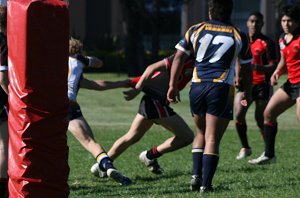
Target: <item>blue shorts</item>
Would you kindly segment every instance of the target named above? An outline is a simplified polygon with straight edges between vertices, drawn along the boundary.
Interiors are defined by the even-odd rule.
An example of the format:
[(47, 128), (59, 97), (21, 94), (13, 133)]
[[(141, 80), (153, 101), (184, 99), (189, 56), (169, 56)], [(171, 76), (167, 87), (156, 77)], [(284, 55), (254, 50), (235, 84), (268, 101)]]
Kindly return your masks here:
[(82, 116), (82, 113), (80, 107), (78, 103), (73, 102), (69, 104), (68, 111), (68, 121), (69, 121), (73, 120)]
[(203, 82), (199, 83), (193, 83), (191, 87), (190, 94), (190, 105), (192, 114), (195, 114), (201, 116), (205, 116), (207, 113), (215, 116), (231, 120), (233, 119), (233, 104), (234, 92), (234, 88), (228, 84), (224, 83)]

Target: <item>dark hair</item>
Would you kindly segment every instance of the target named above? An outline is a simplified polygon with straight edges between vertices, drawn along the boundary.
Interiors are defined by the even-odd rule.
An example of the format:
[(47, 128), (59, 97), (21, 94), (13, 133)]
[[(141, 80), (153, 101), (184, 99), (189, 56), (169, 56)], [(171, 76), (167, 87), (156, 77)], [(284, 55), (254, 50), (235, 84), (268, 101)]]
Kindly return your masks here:
[(231, 14), (233, 9), (233, 1), (231, 0), (209, 0), (208, 5), (209, 11), (212, 19), (217, 20), (224, 22), (226, 21), (230, 21)]
[(281, 13), (281, 18), (285, 15), (291, 18), (297, 22), (299, 22), (300, 18), (300, 8), (298, 7), (300, 7), (297, 3), (295, 6), (290, 5), (284, 6), (281, 10), (280, 15)]
[(7, 24), (7, 7), (5, 6), (1, 6), (0, 4), (0, 29), (6, 28)]
[(263, 17), (264, 18), (262, 13), (258, 11), (255, 11), (253, 12), (248, 15), (248, 19), (252, 16), (257, 16), (255, 17), (259, 18), (259, 20), (263, 21)]

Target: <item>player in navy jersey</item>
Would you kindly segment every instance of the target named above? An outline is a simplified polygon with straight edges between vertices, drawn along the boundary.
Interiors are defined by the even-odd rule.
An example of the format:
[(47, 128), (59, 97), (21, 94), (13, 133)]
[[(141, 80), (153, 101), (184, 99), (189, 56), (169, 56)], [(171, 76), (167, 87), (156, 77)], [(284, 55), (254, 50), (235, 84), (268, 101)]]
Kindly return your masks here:
[(175, 103), (179, 100), (179, 93), (176, 86), (183, 63), (191, 54), (195, 56), (195, 65), (190, 93), (190, 105), (196, 127), (197, 133), (193, 143), (192, 156), (193, 154), (193, 168), (191, 184), (191, 189), (200, 191), (202, 193), (213, 191), (212, 182), (219, 160), (219, 145), (222, 137), (228, 125), (229, 121), (233, 118), (234, 76), (236, 57), (239, 57), (241, 64), (241, 75), (245, 90), (244, 98), (249, 102), (251, 98), (251, 90), (252, 72), (250, 63), (252, 59), (250, 51), (248, 38), (230, 23), (230, 18), (233, 6), (232, 0), (208, 0), (209, 19), (210, 20), (193, 26), (187, 31), (184, 38), (176, 45), (177, 51), (172, 66), (168, 93), (167, 96), (169, 101)]
[(6, 30), (7, 14), (7, 10), (6, 6), (0, 6), (0, 197), (8, 198), (8, 173), (7, 175), (8, 167), (8, 112), (8, 55)]
[[(252, 99), (247, 106), (242, 106), (241, 101), (243, 98), (244, 92), (242, 84), (237, 84), (238, 92), (235, 96), (234, 105), (234, 117), (236, 129), (238, 133), (239, 137), (241, 141), (242, 147), (239, 153), (236, 158), (237, 160), (243, 159), (251, 155), (252, 152), (248, 142), (247, 134), (247, 130), (246, 115), (248, 109), (252, 102), (255, 102), (255, 119), (258, 127), (263, 138), (264, 121), (263, 116), (263, 112), (269, 100), (272, 93), (272, 87), (269, 81), (269, 77), (275, 69), (276, 56), (276, 52), (275, 43), (269, 38), (261, 33), (261, 30), (263, 26), (263, 15), (259, 12), (254, 12), (249, 15), (247, 22), (248, 31), (248, 35), (250, 39), (250, 47), (253, 58), (252, 64), (253, 74), (253, 78)], [(237, 75), (237, 82), (239, 77)], [(239, 67), (239, 64), (236, 66)]]
[(296, 103), (296, 113), (299, 123), (300, 121), (300, 30), (300, 11), (299, 6), (290, 6), (284, 7), (282, 11), (281, 24), (284, 33), (280, 36), (279, 43), (281, 57), (276, 69), (271, 77), (271, 84), (276, 85), (281, 75), (287, 70), (288, 80), (274, 94), (271, 98), (264, 112), (264, 124), (265, 146), (265, 151), (256, 159), (249, 160), (249, 164), (263, 164), (276, 162), (275, 149), (275, 139), (277, 132), (277, 117)]
[[(191, 143), (194, 136), (192, 131), (183, 119), (170, 107), (166, 97), (169, 79), (169, 73), (173, 59), (173, 55), (147, 67), (142, 76), (132, 79), (132, 84), (133, 88), (125, 92), (125, 99), (131, 100), (137, 96), (142, 91), (144, 95), (141, 100), (138, 112), (132, 123), (132, 124), (128, 132), (117, 140), (113, 145), (108, 152), (108, 156), (114, 160), (120, 155), (129, 147), (140, 140), (147, 131), (155, 124), (160, 125), (175, 135), (169, 138), (159, 145), (153, 147), (147, 151), (143, 151), (139, 156), (139, 158), (148, 168), (153, 174), (163, 174), (163, 170), (158, 163), (157, 159), (164, 154), (181, 148)], [(178, 89), (182, 90), (191, 79), (194, 66), (194, 62), (192, 59), (188, 59), (184, 64), (184, 68), (181, 73), (181, 78), (177, 85)]]
[(71, 38), (69, 44), (69, 65), (68, 88), (68, 93), (69, 103), (68, 116), (69, 124), (68, 129), (82, 145), (88, 151), (96, 158), (97, 162), (97, 168), (101, 169), (104, 172), (110, 177), (122, 185), (127, 185), (131, 184), (131, 180), (123, 175), (113, 166), (112, 161), (107, 155), (103, 147), (95, 141), (92, 131), (89, 125), (83, 116), (79, 105), (77, 102), (77, 95), (79, 88), (84, 88), (94, 90), (102, 91), (104, 90), (122, 87), (128, 87), (130, 81), (128, 80), (112, 82), (108, 81), (96, 80), (92, 80), (86, 79), (83, 75), (83, 67), (88, 66), (100, 67), (102, 64), (102, 62), (96, 58), (90, 57), (81, 56), (82, 46), (81, 41)]

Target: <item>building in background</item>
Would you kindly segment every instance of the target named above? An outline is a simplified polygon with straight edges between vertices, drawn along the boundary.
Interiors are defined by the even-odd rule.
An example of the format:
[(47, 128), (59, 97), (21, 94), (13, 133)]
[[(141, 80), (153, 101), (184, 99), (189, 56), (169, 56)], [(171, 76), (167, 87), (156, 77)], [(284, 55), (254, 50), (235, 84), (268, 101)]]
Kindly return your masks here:
[[(123, 40), (126, 33), (124, 29), (124, 21), (122, 13), (122, 6), (119, 0), (102, 1), (94, 0), (70, 0), (71, 35), (81, 39), (90, 48), (110, 48), (109, 43), (118, 39)], [(201, 21), (207, 20), (207, 1), (201, 0), (161, 0), (160, 13), (160, 22), (161, 26), (159, 30), (160, 32), (160, 48), (165, 49), (170, 48), (183, 32), (192, 25)], [(259, 10), (264, 14), (265, 20), (265, 25), (262, 31), (274, 39), (278, 36), (278, 17), (277, 8), (279, 0), (250, 0), (246, 1), (234, 0), (234, 11), (232, 17), (232, 22), (237, 26), (243, 30), (246, 30), (246, 20), (250, 12)], [(150, 38), (153, 32), (149, 30), (151, 28), (150, 19), (149, 20), (145, 20), (143, 28), (144, 40), (145, 48), (148, 49), (151, 45), (151, 40)], [(150, 15), (154, 13), (153, 5), (156, 0), (137, 0), (145, 2), (145, 15)], [(283, 3), (290, 4), (296, 2), (296, 0), (284, 0)], [(122, 45), (121, 40), (119, 45)]]

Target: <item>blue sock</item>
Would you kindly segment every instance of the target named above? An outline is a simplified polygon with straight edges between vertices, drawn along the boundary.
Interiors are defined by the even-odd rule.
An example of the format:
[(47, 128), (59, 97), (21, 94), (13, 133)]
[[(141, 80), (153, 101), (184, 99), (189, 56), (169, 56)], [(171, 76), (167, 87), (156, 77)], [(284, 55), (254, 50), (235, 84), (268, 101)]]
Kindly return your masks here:
[(197, 175), (201, 177), (202, 177), (202, 161), (204, 149), (202, 148), (193, 148), (192, 151), (192, 156), (193, 164), (192, 175)]
[(101, 153), (96, 157), (96, 159), (99, 165), (100, 170), (106, 172), (108, 169), (113, 168), (114, 168), (112, 161), (109, 157), (105, 152)]
[(218, 164), (219, 158), (220, 157), (216, 154), (203, 154), (203, 175), (202, 186), (207, 187), (211, 187), (212, 185), (212, 180), (214, 176)]

